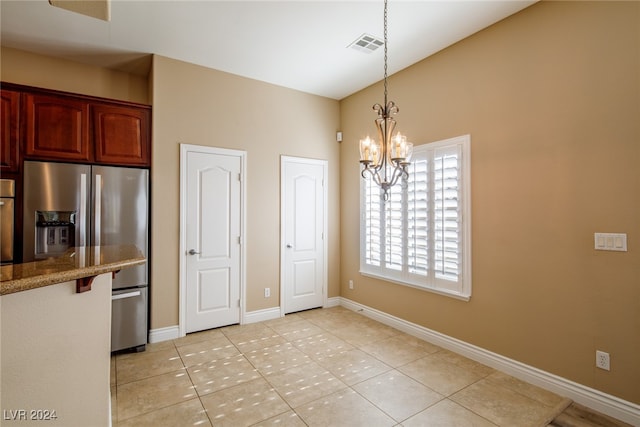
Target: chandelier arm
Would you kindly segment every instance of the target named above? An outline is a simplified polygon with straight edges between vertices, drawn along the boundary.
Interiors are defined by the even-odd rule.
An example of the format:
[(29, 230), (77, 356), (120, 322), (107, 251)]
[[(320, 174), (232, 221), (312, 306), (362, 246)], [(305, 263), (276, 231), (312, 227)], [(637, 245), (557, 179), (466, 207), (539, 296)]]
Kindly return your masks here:
[(402, 164), (402, 174), (403, 174), (405, 179), (408, 179), (409, 177), (409, 170), (408, 172), (407, 168), (409, 164), (410, 163), (406, 163)]
[(364, 168), (361, 173), (361, 176), (366, 179), (365, 173), (367, 173), (367, 171), (376, 185), (382, 185), (382, 181), (378, 172), (376, 169), (371, 167), (365, 164)]
[(386, 164), (386, 160), (383, 160), (381, 163), (374, 168), (375, 173), (379, 175), (381, 174), (381, 171), (386, 170), (387, 165)]
[(402, 169), (400, 167), (396, 166), (395, 166), (393, 170), (393, 172), (391, 182), (391, 186), (396, 185), (396, 184), (401, 176), (403, 175)]
[(386, 181), (386, 178), (383, 180), (379, 173), (377, 172), (373, 175), (374, 181), (378, 186), (383, 186)]
[(380, 178), (380, 176), (377, 171), (373, 168), (366, 166), (364, 166), (366, 167), (362, 170), (361, 175), (365, 180), (366, 178), (365, 173), (367, 173), (368, 172), (371, 178), (377, 186), (382, 186), (383, 181)]
[(365, 173), (368, 172), (371, 174), (371, 170), (368, 164), (363, 164), (363, 168), (361, 172), (361, 175), (363, 179), (366, 179)]

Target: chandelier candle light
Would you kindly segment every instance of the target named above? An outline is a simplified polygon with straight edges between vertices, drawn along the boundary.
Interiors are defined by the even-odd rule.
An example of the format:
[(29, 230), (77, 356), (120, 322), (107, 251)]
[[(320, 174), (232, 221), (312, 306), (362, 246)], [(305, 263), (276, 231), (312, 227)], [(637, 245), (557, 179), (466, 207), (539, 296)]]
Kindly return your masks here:
[(376, 103), (373, 107), (378, 116), (375, 120), (378, 133), (378, 141), (373, 140), (368, 136), (360, 141), (360, 162), (363, 166), (361, 176), (366, 179), (366, 171), (370, 174), (375, 183), (384, 190), (383, 198), (387, 201), (389, 189), (403, 176), (408, 179), (407, 165), (409, 165), (413, 149), (413, 144), (407, 141), (406, 137), (398, 132), (392, 136), (396, 123), (392, 116), (400, 111), (393, 101), (388, 101), (387, 78), (387, 0), (384, 0), (384, 105)]

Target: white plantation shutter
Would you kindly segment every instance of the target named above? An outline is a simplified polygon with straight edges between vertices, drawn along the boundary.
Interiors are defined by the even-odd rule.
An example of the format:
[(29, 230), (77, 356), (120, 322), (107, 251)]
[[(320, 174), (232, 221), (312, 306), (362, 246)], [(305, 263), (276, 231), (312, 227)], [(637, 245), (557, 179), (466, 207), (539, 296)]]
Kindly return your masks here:
[(469, 205), (469, 148), (470, 140), (469, 135), (415, 147), (412, 162), (409, 168), (409, 178), (393, 187), (389, 193), (389, 200), (383, 201), (381, 189), (370, 179), (363, 180), (362, 187), (361, 209), (363, 213), (361, 228), (361, 273), (468, 299), (471, 290), (470, 255), (470, 224), (463, 219), (470, 218)]
[(439, 286), (456, 290), (458, 286), (452, 286), (458, 283), (461, 270), (461, 249), (460, 240), (461, 234), (460, 209), (460, 169), (461, 151), (459, 146), (453, 146), (434, 150), (433, 156), (434, 218), (433, 226), (434, 238), (434, 247), (433, 256), (435, 279), (445, 279), (439, 282)]
[(403, 258), (404, 237), (403, 233), (404, 225), (403, 193), (402, 189), (402, 185), (396, 185), (389, 190), (389, 199), (384, 202), (385, 230), (384, 238), (385, 244), (385, 267), (397, 271), (402, 271), (403, 265)]
[(408, 237), (407, 241), (408, 253), (408, 257), (407, 264), (409, 273), (421, 276), (426, 277), (429, 269), (428, 260), (430, 230), (429, 223), (431, 217), (429, 214), (429, 205), (430, 201), (428, 191), (428, 175), (430, 170), (428, 158), (421, 152), (415, 154), (413, 161), (409, 169), (409, 173), (407, 197), (408, 201), (407, 212), (407, 219)]
[(364, 230), (361, 234), (364, 239), (364, 245), (361, 245), (361, 251), (364, 250), (364, 263), (371, 267), (380, 267), (382, 258), (382, 207), (382, 201), (379, 187), (372, 184), (372, 180), (366, 179), (364, 187), (364, 206), (362, 210), (364, 216), (363, 220)]

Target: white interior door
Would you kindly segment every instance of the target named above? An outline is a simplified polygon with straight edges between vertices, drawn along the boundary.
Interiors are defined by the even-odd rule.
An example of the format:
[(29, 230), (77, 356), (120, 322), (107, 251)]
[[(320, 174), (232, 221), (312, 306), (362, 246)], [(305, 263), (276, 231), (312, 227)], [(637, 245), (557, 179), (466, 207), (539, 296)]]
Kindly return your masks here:
[(181, 202), (183, 237), (181, 241), (181, 251), (184, 282), (181, 298), (184, 302), (181, 330), (187, 333), (228, 325), (240, 322), (241, 260), (241, 227), (243, 214), (242, 192), (243, 154), (234, 150), (213, 149), (205, 147), (181, 146), (183, 196)]
[(282, 194), (281, 225), (281, 280), (282, 310), (284, 314), (324, 306), (326, 298), (326, 225), (326, 205), (327, 197), (325, 184), (327, 165), (327, 161), (287, 157), (282, 157), (281, 172)]

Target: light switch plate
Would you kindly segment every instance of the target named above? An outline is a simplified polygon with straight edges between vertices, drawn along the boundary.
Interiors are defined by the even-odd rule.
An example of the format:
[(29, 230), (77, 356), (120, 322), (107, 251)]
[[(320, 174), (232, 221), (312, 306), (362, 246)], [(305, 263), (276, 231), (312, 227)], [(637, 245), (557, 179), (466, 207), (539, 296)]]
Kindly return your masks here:
[(596, 250), (617, 251), (627, 251), (627, 237), (626, 233), (594, 233), (595, 247)]

